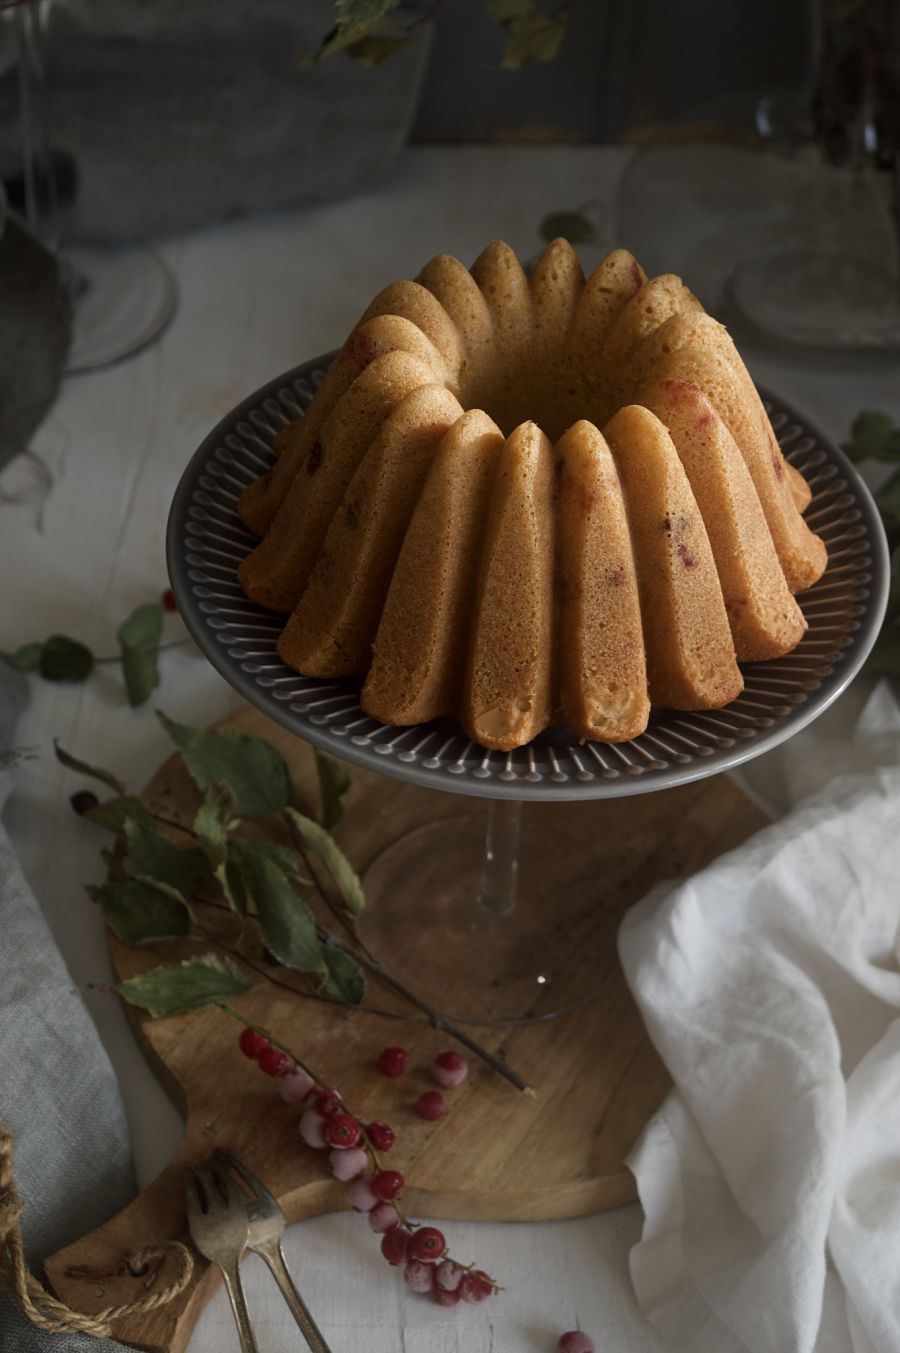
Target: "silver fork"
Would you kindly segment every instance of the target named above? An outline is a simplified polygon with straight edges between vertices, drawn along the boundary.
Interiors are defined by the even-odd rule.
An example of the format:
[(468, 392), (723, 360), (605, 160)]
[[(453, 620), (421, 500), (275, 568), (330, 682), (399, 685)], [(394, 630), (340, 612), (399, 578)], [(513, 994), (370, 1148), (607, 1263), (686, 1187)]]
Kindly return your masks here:
[(198, 1250), (221, 1269), (240, 1338), (242, 1353), (260, 1353), (252, 1330), (238, 1268), (239, 1258), (247, 1245), (250, 1224), (244, 1206), (242, 1194), (226, 1169), (212, 1165), (185, 1172), (188, 1229)]
[(247, 1247), (260, 1255), (268, 1266), (292, 1314), (312, 1353), (332, 1353), (298, 1292), (288, 1270), (281, 1245), (281, 1241), (285, 1227), (285, 1218), (277, 1201), (258, 1177), (245, 1165), (228, 1152), (220, 1151), (216, 1156), (227, 1170), (233, 1171), (247, 1188), (249, 1196), (243, 1196), (243, 1202), (249, 1225)]

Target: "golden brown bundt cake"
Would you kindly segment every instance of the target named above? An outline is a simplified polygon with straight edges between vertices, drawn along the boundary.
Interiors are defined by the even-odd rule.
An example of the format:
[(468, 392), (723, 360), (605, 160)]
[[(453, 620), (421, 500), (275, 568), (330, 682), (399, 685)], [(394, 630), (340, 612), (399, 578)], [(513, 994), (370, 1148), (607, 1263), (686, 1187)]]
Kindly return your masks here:
[(262, 540), (240, 566), (239, 579), (250, 598), (289, 617), (278, 648), (284, 662), (308, 676), (363, 678), (362, 707), (380, 721), (403, 725), (451, 715), (483, 746), (510, 749), (528, 742), (551, 723), (568, 723), (584, 740), (625, 741), (646, 729), (651, 705), (689, 710), (721, 707), (743, 689), (738, 662), (775, 658), (795, 648), (807, 626), (792, 593), (811, 585), (827, 566), (824, 546), (802, 519), (809, 488), (780, 452), (761, 401), (730, 338), (676, 276), (647, 277), (627, 250), (612, 251), (586, 281), (572, 247), (556, 239), (528, 276), (507, 244), (491, 243), (469, 270), (447, 254), (434, 258), (414, 281), (395, 282), (378, 294), (350, 335), (305, 416), (275, 438), (276, 463), (240, 498), (241, 520)]

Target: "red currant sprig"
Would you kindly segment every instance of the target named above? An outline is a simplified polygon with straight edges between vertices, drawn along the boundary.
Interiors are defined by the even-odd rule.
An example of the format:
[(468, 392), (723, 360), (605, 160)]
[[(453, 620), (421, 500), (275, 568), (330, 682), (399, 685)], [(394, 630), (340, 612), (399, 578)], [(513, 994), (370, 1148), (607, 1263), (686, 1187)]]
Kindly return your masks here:
[[(394, 1144), (396, 1134), (389, 1124), (379, 1121), (367, 1124), (347, 1110), (338, 1091), (325, 1087), (312, 1072), (260, 1029), (247, 1025), (239, 1037), (240, 1050), (277, 1081), (282, 1098), (301, 1109), (298, 1131), (302, 1140), (313, 1149), (328, 1150), (331, 1175), (348, 1185), (348, 1201), (353, 1209), (367, 1214), (371, 1229), (382, 1236), (381, 1253), (390, 1264), (404, 1267), (404, 1275), (410, 1290), (429, 1295), (441, 1306), (481, 1302), (501, 1289), (483, 1270), (456, 1262), (447, 1252), (446, 1238), (438, 1228), (417, 1224), (404, 1215), (400, 1199), (406, 1182), (400, 1172), (382, 1167), (379, 1153), (388, 1153)], [(467, 1075), (467, 1064), (455, 1051), (440, 1054), (431, 1066), (432, 1078), (443, 1087), (459, 1086)], [(409, 1052), (403, 1048), (385, 1048), (378, 1060), (378, 1067), (391, 1078), (403, 1075), (409, 1064)], [(439, 1090), (422, 1093), (415, 1106), (421, 1117), (434, 1121), (444, 1116), (449, 1106)]]

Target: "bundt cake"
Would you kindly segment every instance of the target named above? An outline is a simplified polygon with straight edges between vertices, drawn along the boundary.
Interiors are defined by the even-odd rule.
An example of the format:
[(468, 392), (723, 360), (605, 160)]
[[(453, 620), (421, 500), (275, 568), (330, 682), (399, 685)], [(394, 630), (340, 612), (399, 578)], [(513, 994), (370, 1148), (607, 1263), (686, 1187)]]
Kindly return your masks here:
[(240, 518), (261, 540), (240, 566), (239, 580), (250, 599), (289, 616), (278, 646), (283, 661), (306, 676), (363, 678), (362, 708), (382, 722), (402, 725), (455, 714), (473, 739), (489, 748), (512, 749), (553, 723), (569, 724), (583, 739), (620, 742), (643, 732), (652, 706), (691, 710), (721, 707), (743, 689), (738, 662), (775, 658), (795, 648), (807, 626), (793, 595), (817, 581), (826, 566), (825, 548), (801, 517), (810, 490), (781, 454), (763, 406), (730, 337), (675, 275), (648, 279), (632, 255), (616, 249), (585, 279), (573, 249), (558, 239), (548, 246), (529, 278), (508, 245), (491, 243), (470, 270), (448, 255), (434, 258), (414, 281), (394, 282), (376, 297), (348, 338), (304, 417), (277, 435), (275, 465), (241, 495)]

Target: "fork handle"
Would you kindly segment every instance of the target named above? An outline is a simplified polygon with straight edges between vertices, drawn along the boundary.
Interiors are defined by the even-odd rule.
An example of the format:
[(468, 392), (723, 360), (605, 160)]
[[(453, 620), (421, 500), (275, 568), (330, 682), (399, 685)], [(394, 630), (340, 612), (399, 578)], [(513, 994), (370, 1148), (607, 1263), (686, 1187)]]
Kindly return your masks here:
[(220, 1265), (225, 1285), (238, 1331), (242, 1353), (260, 1353), (251, 1326), (243, 1288), (238, 1269), (237, 1262), (231, 1268)]
[(268, 1266), (290, 1310), (312, 1353), (332, 1353), (295, 1286), (289, 1272), (279, 1243), (250, 1246), (262, 1257)]

